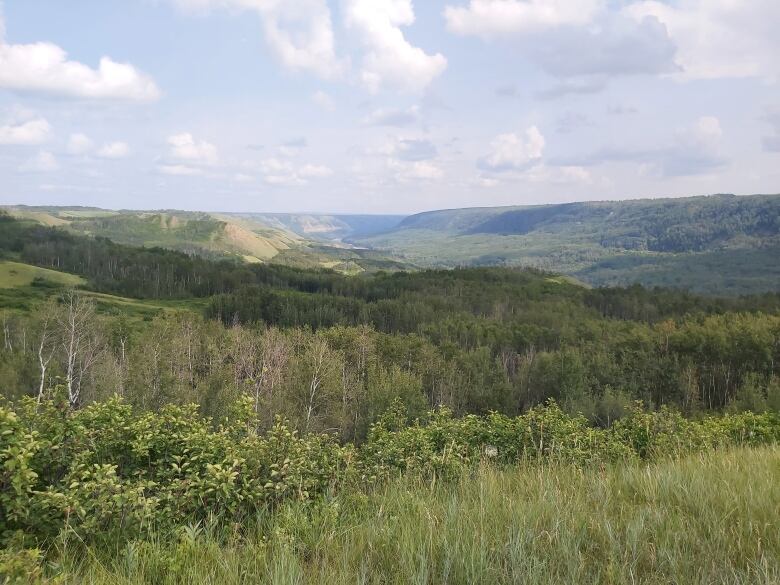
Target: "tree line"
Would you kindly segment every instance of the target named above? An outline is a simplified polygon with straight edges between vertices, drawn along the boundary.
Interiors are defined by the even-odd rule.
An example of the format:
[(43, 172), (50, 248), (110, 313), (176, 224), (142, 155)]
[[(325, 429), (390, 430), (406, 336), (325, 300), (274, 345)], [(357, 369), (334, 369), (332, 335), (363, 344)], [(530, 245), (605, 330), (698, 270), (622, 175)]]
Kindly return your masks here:
[(282, 327), (264, 324), (223, 323), (188, 312), (162, 313), (150, 322), (133, 322), (121, 316), (99, 315), (89, 299), (70, 292), (40, 308), (34, 315), (2, 315), (3, 345), (0, 354), (0, 375), (3, 395), (12, 400), (27, 395), (45, 399), (54, 387), (62, 384), (74, 409), (118, 394), (140, 411), (155, 411), (167, 404), (198, 403), (203, 413), (219, 419), (241, 395), (251, 398), (253, 409), (268, 427), (277, 414), (289, 419), (302, 432), (329, 432), (344, 440), (362, 440), (371, 424), (396, 398), (401, 400), (410, 421), (432, 407), (447, 406), (457, 415), (499, 412), (514, 416), (554, 398), (569, 413), (584, 413), (593, 423), (606, 426), (626, 415), (637, 400), (654, 409), (670, 405), (692, 415), (707, 411), (736, 410), (780, 410), (780, 386), (777, 368), (780, 358), (780, 317), (761, 313), (725, 313), (649, 323), (599, 318), (572, 320), (575, 314), (561, 314), (559, 306), (534, 305), (527, 316), (502, 321), (484, 317), (455, 317), (421, 325), (418, 331), (387, 333), (367, 325), (336, 325), (315, 329), (309, 326)]

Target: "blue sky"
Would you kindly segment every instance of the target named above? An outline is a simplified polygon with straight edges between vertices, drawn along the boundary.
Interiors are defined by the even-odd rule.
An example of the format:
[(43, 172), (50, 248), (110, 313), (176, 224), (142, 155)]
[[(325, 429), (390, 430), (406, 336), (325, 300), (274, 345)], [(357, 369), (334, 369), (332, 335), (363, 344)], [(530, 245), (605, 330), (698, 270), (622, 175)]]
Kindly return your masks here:
[(722, 193), (780, 192), (780, 4), (775, 0), (674, 0), (331, 0), (4, 0), (0, 6), (0, 203), (93, 205), (112, 208), (252, 211), (404, 213), (443, 208)]

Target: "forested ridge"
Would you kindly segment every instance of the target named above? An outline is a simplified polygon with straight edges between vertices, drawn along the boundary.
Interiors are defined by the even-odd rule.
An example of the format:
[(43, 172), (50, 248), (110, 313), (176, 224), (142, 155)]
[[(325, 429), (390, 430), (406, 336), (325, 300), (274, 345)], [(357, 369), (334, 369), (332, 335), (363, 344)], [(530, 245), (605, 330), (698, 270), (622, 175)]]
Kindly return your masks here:
[(539, 229), (554, 229), (556, 225), (567, 223), (601, 228), (605, 234), (599, 239), (602, 246), (665, 252), (696, 252), (727, 243), (735, 237), (746, 237), (774, 241), (780, 236), (780, 199), (775, 196), (742, 197), (722, 195), (687, 199), (581, 203), (573, 203), (507, 211), (471, 228), (470, 233), (524, 234)]
[(688, 198), (586, 202), (516, 207), (472, 208), (427, 212), (408, 217), (397, 227), (384, 233), (355, 239), (358, 243), (385, 250), (423, 266), (447, 267), (469, 265), (529, 266), (567, 274), (594, 285), (627, 285), (638, 283), (692, 290), (702, 293), (735, 295), (776, 291), (780, 285), (780, 272), (775, 261), (780, 249), (780, 195), (714, 195)]

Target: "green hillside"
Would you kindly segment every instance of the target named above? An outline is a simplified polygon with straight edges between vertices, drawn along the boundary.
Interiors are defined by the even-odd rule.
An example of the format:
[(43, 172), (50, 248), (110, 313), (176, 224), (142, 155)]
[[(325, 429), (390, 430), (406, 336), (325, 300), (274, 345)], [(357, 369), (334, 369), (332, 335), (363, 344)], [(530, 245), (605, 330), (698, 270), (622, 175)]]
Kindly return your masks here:
[(306, 216), (188, 212), (172, 210), (156, 211), (114, 211), (82, 207), (42, 207), (11, 206), (4, 208), (14, 218), (51, 227), (58, 227), (76, 234), (108, 238), (117, 243), (134, 246), (159, 247), (214, 258), (236, 258), (249, 263), (274, 262), (309, 268), (325, 267), (346, 273), (380, 270), (397, 270), (405, 265), (388, 260), (382, 253), (357, 250), (337, 242), (325, 243), (352, 233), (371, 233), (397, 224), (402, 218), (394, 216)]
[(742, 294), (777, 290), (780, 286), (780, 266), (776, 260), (780, 252), (780, 195), (747, 196), (718, 195), (709, 197), (611, 202), (594, 202), (525, 207), (481, 208), (428, 212), (406, 218), (395, 230), (369, 237), (355, 238), (357, 243), (398, 255), (410, 261), (428, 266), (483, 265), (531, 266), (566, 273), (593, 285), (623, 285), (635, 283), (680, 287), (703, 293)]
[(151, 247), (158, 246), (190, 253), (221, 255), (236, 255), (255, 262), (269, 260), (283, 250), (298, 245), (300, 238), (288, 231), (269, 227), (268, 225), (199, 212), (165, 211), (109, 211), (97, 209), (42, 208), (12, 207), (6, 209), (15, 217), (32, 220), (45, 225), (63, 227), (79, 234), (107, 237), (116, 242), (131, 245)]
[(75, 287), (85, 283), (87, 281), (78, 276), (16, 262), (4, 261), (0, 261), (0, 288), (4, 289), (8, 289), (31, 285), (36, 279), (48, 281), (52, 283), (64, 286)]

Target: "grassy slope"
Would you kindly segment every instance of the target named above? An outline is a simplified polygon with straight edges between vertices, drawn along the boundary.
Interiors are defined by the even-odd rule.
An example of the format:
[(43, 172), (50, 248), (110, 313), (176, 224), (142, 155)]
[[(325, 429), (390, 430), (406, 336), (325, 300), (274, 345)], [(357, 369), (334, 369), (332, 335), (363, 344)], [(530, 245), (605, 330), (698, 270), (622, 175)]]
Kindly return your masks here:
[[(0, 261), (0, 311), (7, 310), (18, 311), (26, 313), (32, 311), (51, 296), (61, 293), (64, 289), (84, 286), (88, 283), (79, 276), (16, 262)], [(208, 301), (207, 299), (165, 300), (140, 300), (83, 290), (80, 294), (93, 299), (99, 313), (123, 315), (131, 319), (148, 319), (161, 312), (180, 311), (201, 311)], [(32, 285), (34, 277), (45, 279), (45, 286)]]
[(297, 237), (279, 230), (263, 229), (262, 233), (256, 232), (262, 227), (227, 221), (212, 215), (178, 213), (124, 213), (113, 217), (81, 219), (75, 220), (70, 224), (71, 229), (83, 233), (107, 237), (119, 243), (132, 245), (155, 246), (205, 253), (248, 256), (256, 261), (270, 260), (281, 251), (297, 243)]
[(78, 276), (16, 262), (4, 261), (0, 261), (0, 288), (4, 289), (28, 286), (32, 283), (35, 278), (41, 278), (60, 285), (68, 287), (74, 287), (79, 286), (85, 283), (84, 279)]
[(158, 246), (185, 251), (217, 255), (235, 255), (246, 257), (252, 261), (267, 261), (282, 251), (298, 245), (301, 239), (290, 231), (270, 227), (264, 224), (218, 214), (170, 211), (138, 212), (130, 211), (114, 212), (96, 209), (44, 208), (10, 207), (6, 209), (14, 216), (35, 221), (43, 224), (64, 227), (77, 233), (106, 237), (118, 243), (141, 246)]
[[(229, 214), (171, 211), (124, 211), (118, 212), (86, 208), (30, 207), (5, 207), (12, 216), (50, 226), (62, 227), (76, 233), (105, 237), (122, 244), (149, 247), (156, 246), (213, 257), (234, 256), (251, 263), (272, 261), (278, 263), (310, 268), (327, 267), (348, 274), (355, 274), (368, 271), (401, 269), (402, 265), (376, 252), (366, 252), (318, 242), (316, 236), (323, 230), (334, 236), (354, 230), (359, 230), (389, 220), (380, 215), (379, 219), (369, 216), (291, 216), (289, 227), (276, 217), (256, 214)], [(314, 231), (307, 235), (302, 224), (310, 227)]]
[(514, 468), (503, 471), (485, 467), (454, 484), (440, 485), (401, 480), (371, 495), (348, 493), (309, 509), (293, 505), (262, 521), (257, 534), (216, 535), (199, 526), (183, 532), (180, 542), (133, 543), (124, 549), (84, 553), (75, 545), (60, 562), (69, 583), (209, 583), (232, 584), (245, 583), (530, 584), (592, 583), (767, 584), (780, 582), (780, 450), (776, 447), (713, 453), (679, 461), (584, 470), (567, 467)]

